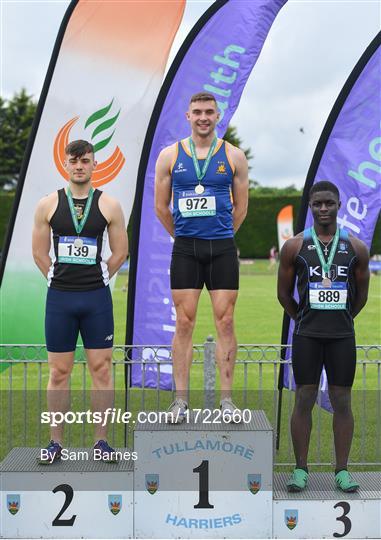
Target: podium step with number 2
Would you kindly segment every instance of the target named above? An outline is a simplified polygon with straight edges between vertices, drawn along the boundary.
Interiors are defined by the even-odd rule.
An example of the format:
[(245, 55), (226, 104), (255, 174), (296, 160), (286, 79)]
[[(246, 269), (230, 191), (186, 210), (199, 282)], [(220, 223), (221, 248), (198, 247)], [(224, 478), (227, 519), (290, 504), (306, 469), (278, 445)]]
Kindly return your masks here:
[(14, 448), (1, 463), (1, 524), (0, 537), (8, 538), (133, 538), (133, 461), (124, 461), (113, 464), (92, 460), (92, 450), (78, 448), (69, 450), (71, 457), (77, 456), (76, 460), (56, 462), (50, 465), (38, 465), (39, 448)]

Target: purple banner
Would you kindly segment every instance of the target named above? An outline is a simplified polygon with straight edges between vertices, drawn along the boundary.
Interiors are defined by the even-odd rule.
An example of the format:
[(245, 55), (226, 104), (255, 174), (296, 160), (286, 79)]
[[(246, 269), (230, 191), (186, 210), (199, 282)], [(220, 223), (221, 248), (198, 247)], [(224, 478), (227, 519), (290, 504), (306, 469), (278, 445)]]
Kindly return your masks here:
[[(356, 66), (341, 92), (324, 129), (313, 159), (303, 195), (304, 207), (308, 205), (308, 191), (315, 182), (326, 180), (330, 181), (338, 187), (342, 204), (338, 214), (338, 223), (340, 228), (344, 228), (350, 233), (364, 241), (370, 248), (381, 205), (381, 32), (370, 45)], [(324, 371), (321, 386), (321, 406), (332, 412), (331, 405), (329, 401), (326, 376)], [(285, 387), (295, 388), (294, 381), (289, 379), (289, 371), (285, 365), (283, 382)], [(301, 230), (312, 226), (313, 220), (309, 208), (303, 225), (297, 228)], [(287, 343), (291, 343), (294, 324), (291, 320)]]
[[(253, 2), (243, 2), (239, 0), (231, 0), (225, 3), (216, 1), (198, 22), (183, 45), (188, 50), (180, 49), (179, 55), (183, 54), (168, 90), (154, 134), (144, 181), (144, 190), (142, 202), (138, 257), (135, 281), (135, 297), (129, 308), (134, 310), (132, 340), (133, 345), (161, 344), (167, 347), (156, 349), (156, 359), (165, 362), (170, 358), (169, 346), (174, 335), (176, 318), (169, 282), (169, 268), (173, 241), (156, 217), (154, 211), (154, 174), (157, 157), (163, 148), (189, 135), (190, 128), (185, 116), (191, 94), (205, 90), (215, 95), (221, 116), (217, 129), (218, 136), (223, 136), (230, 120), (239, 103), (244, 86), (257, 60), (271, 26), (278, 12), (287, 0), (257, 0)], [(172, 389), (172, 365), (161, 364), (160, 369), (160, 389)], [(156, 365), (145, 365), (144, 386), (156, 388), (158, 381)], [(142, 386), (142, 372), (140, 366), (132, 366), (132, 385)], [(146, 360), (153, 360), (153, 349), (147, 347), (142, 354)]]

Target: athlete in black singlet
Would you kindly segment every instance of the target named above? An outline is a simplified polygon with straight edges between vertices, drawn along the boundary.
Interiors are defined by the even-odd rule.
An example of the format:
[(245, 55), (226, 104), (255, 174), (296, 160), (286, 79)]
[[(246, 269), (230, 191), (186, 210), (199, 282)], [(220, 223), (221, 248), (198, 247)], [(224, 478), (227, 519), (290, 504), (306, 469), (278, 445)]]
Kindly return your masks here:
[[(45, 329), (49, 365), (48, 400), (49, 411), (65, 413), (69, 406), (69, 384), (79, 332), (83, 341), (92, 382), (92, 410), (103, 414), (113, 403), (113, 385), (111, 369), (113, 337), (114, 331), (111, 294), (108, 286), (110, 277), (117, 271), (127, 256), (128, 248), (126, 229), (123, 214), (119, 202), (101, 191), (92, 188), (91, 181), (96, 164), (93, 146), (86, 141), (72, 141), (65, 149), (64, 167), (68, 175), (67, 186), (41, 199), (36, 209), (32, 245), (34, 259), (47, 281), (48, 288), (46, 304)], [(40, 452), (40, 463), (48, 464), (60, 458), (62, 449), (63, 423), (51, 427), (51, 440), (48, 446)], [(113, 450), (106, 441), (107, 425), (102, 419), (102, 423), (96, 424), (94, 449), (98, 451), (105, 461), (114, 461)], [(108, 260), (104, 260), (104, 248), (107, 234), (109, 240), (111, 255)], [(53, 258), (50, 257), (51, 233), (53, 237)]]
[[(291, 428), (296, 464), (291, 478), (287, 485), (289, 491), (300, 491), (306, 487), (308, 479), (307, 457), (312, 423), (312, 410), (317, 396), (319, 380), (324, 366), (327, 375), (329, 395), (333, 410), (333, 425), (336, 460), (335, 478), (337, 487), (346, 492), (356, 491), (359, 487), (346, 470), (354, 426), (351, 408), (351, 389), (354, 379), (356, 363), (356, 352), (353, 319), (365, 305), (369, 286), (368, 251), (364, 243), (337, 226), (337, 214), (341, 204), (337, 187), (329, 181), (315, 183), (311, 189), (309, 204), (315, 225), (286, 242), (281, 252), (278, 280), (278, 299), (286, 311), (295, 321), (292, 349), (292, 363), (296, 386), (294, 411), (291, 420)], [(297, 276), (298, 304), (293, 297), (295, 278)]]

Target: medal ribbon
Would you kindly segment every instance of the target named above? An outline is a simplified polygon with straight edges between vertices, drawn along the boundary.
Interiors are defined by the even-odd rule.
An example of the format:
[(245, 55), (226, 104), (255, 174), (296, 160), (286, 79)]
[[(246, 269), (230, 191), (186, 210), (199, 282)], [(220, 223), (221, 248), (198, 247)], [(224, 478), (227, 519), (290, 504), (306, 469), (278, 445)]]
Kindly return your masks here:
[(339, 239), (340, 234), (339, 232), (339, 228), (336, 229), (335, 235), (333, 241), (331, 250), (327, 261), (326, 262), (322, 251), (320, 245), (318, 238), (314, 229), (314, 227), (311, 227), (311, 233), (313, 240), (314, 244), (316, 248), (321, 265), (325, 275), (324, 277), (328, 277), (328, 273), (332, 264), (333, 259), (335, 255)]
[(215, 136), (210, 147), (202, 169), (201, 171), (200, 168), (196, 153), (195, 145), (191, 137), (189, 137), (189, 144), (193, 162), (197, 178), (200, 182), (204, 177), (206, 173), (208, 168), (214, 151), (217, 144), (217, 137)]
[(75, 209), (72, 194), (70, 188), (67, 189), (67, 196), (73, 223), (76, 231), (79, 236), (84, 227), (88, 217), (90, 210), (92, 202), (94, 190), (91, 186), (88, 197), (84, 211), (83, 217), (79, 223), (76, 210)]

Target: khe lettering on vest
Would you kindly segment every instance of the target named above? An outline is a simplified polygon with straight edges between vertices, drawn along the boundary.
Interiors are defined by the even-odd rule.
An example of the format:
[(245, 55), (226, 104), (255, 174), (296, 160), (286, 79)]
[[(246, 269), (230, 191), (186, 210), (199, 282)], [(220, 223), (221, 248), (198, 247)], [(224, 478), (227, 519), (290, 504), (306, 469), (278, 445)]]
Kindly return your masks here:
[[(318, 277), (322, 277), (323, 275), (322, 269), (321, 266), (313, 266), (315, 267), (310, 266), (309, 269), (309, 273), (310, 277), (314, 277), (314, 276)], [(335, 265), (337, 269), (337, 276), (342, 277), (347, 277), (348, 273), (348, 268), (347, 266)]]

